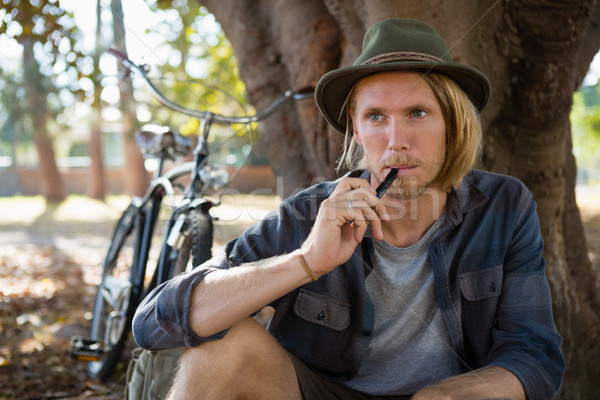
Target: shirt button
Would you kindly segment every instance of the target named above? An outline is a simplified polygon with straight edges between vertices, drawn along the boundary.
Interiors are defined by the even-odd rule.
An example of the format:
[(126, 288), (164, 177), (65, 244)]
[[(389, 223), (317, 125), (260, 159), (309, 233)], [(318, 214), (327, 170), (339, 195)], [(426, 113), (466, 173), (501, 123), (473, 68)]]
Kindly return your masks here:
[(325, 318), (325, 314), (324, 311), (322, 311), (317, 315), (317, 319), (319, 320), (323, 320)]
[(492, 292), (494, 292), (498, 290), (498, 285), (494, 282), (492, 282), (489, 287), (489, 291)]

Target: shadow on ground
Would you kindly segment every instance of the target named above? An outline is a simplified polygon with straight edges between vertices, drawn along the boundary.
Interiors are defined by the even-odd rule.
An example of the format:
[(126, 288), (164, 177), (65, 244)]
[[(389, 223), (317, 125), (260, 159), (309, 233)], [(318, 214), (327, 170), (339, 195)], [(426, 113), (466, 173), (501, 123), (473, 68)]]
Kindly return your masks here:
[[(0, 400), (69, 399), (100, 399), (107, 400), (123, 398), (125, 374), (133, 344), (124, 352), (122, 361), (111, 378), (105, 383), (89, 380), (85, 371), (86, 363), (71, 359), (67, 354), (71, 336), (88, 336), (91, 312), (101, 274), (101, 265), (115, 222), (127, 203), (127, 198), (110, 199), (105, 203), (71, 195), (64, 203), (46, 206), (42, 198), (0, 198), (0, 307)], [(221, 221), (216, 223), (214, 252), (218, 250), (225, 242), (259, 219), (277, 204), (276, 199), (254, 199), (253, 204), (238, 199), (238, 203), (224, 204), (220, 211)], [(164, 232), (163, 217), (156, 233)]]

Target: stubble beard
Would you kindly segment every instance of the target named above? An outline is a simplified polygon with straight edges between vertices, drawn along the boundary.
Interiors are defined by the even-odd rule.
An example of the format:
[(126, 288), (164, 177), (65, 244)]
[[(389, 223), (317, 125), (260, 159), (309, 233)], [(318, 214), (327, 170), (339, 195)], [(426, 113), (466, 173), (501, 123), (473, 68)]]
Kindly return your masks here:
[(417, 177), (412, 176), (407, 177), (398, 177), (395, 182), (391, 185), (386, 194), (392, 198), (398, 200), (410, 200), (414, 199), (418, 197), (429, 187), (429, 183), (424, 185), (419, 185)]

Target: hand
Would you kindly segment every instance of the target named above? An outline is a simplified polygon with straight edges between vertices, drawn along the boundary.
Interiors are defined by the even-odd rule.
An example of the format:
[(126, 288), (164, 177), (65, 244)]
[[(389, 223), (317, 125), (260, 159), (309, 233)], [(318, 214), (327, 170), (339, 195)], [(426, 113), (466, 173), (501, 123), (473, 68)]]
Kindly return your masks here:
[(383, 240), (382, 222), (390, 219), (384, 205), (375, 195), (375, 190), (371, 188), (368, 181), (360, 178), (343, 178), (329, 198), (322, 202), (312, 231), (302, 246), (302, 251), (309, 266), (317, 276), (325, 274), (337, 266), (347, 261), (351, 256), (357, 244), (361, 242), (369, 224), (373, 237), (378, 240)]
[(509, 400), (525, 400), (526, 397), (522, 386), (518, 378), (506, 369), (492, 366), (493, 367), (485, 367), (475, 371), (446, 379), (436, 384), (425, 387), (414, 395), (412, 400)]

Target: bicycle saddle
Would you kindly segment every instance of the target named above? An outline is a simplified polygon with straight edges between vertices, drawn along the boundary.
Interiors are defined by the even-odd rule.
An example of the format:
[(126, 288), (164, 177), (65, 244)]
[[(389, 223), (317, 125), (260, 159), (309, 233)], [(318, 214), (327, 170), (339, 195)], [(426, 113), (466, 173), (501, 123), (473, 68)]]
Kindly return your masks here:
[(190, 151), (192, 144), (191, 140), (182, 135), (176, 130), (163, 126), (152, 124), (148, 124), (141, 127), (135, 134), (135, 140), (142, 153), (153, 155), (158, 155), (164, 152), (171, 154), (187, 155)]

